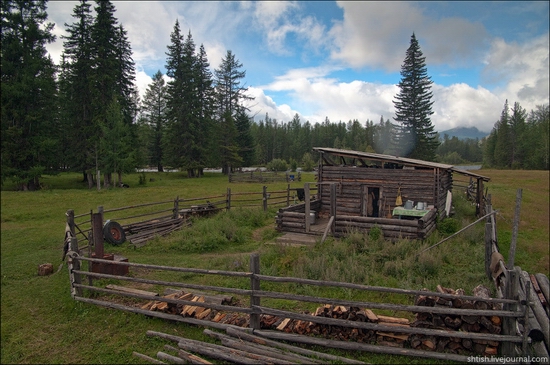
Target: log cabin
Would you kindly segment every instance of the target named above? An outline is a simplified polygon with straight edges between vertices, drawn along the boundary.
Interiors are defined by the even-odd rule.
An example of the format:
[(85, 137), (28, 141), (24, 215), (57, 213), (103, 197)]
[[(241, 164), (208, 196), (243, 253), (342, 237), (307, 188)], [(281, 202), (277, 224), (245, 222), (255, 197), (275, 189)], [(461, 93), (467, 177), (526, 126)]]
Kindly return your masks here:
[(349, 150), (315, 147), (314, 150), (320, 154), (317, 175), (317, 195), (309, 197), (309, 188), (303, 203), (280, 209), (275, 220), (278, 231), (322, 235), (324, 240), (328, 233), (336, 237), (341, 237), (353, 231), (369, 232), (375, 226), (381, 229), (385, 239), (392, 240), (403, 239), (424, 239), (436, 229), (436, 220), (446, 218), (451, 212), (453, 181), (453, 173), (465, 175), (476, 181), (476, 214), (483, 212), (483, 183), (489, 181), (487, 177), (450, 165), (387, 155)]

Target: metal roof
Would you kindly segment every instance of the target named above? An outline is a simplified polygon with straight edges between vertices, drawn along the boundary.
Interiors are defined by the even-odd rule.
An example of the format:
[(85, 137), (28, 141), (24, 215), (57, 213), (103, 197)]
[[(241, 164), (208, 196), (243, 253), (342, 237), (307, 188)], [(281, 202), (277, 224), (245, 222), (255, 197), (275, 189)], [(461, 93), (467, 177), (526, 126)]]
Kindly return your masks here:
[(409, 166), (413, 166), (434, 168), (438, 168), (452, 171), (486, 181), (490, 181), (490, 178), (465, 170), (459, 169), (452, 165), (438, 163), (396, 156), (372, 153), (348, 150), (320, 147), (314, 147), (313, 150), (339, 156), (353, 158), (362, 158), (375, 161), (397, 163)]

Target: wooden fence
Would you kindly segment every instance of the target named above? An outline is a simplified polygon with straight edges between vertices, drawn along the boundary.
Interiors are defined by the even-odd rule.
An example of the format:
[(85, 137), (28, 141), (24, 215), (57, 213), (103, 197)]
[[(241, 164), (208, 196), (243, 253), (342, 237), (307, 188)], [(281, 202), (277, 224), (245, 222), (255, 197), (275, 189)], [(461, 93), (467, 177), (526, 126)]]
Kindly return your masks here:
[[(272, 206), (288, 206), (300, 203), (298, 195), (299, 188), (291, 188), (289, 183), (287, 189), (269, 191), (265, 185), (260, 192), (232, 192), (230, 187), (224, 194), (197, 198), (183, 198), (179, 196), (171, 200), (147, 203), (123, 207), (106, 209), (102, 206), (98, 207), (97, 213), (101, 215), (101, 222), (112, 221), (120, 223), (127, 235), (128, 240), (133, 244), (140, 245), (155, 236), (167, 234), (188, 224), (188, 218), (192, 216), (199, 216), (233, 208), (252, 207), (258, 207), (266, 211)], [(66, 232), (70, 232), (77, 238), (81, 250), (88, 248), (91, 241), (91, 235), (94, 210), (77, 215), (73, 209), (66, 211)]]
[[(513, 323), (525, 316), (527, 306), (519, 300), (450, 294), (420, 290), (409, 290), (330, 281), (313, 280), (291, 277), (261, 275), (259, 254), (253, 254), (250, 258), (250, 271), (246, 272), (198, 269), (111, 261), (80, 256), (76, 241), (73, 237), (68, 255), (71, 290), (72, 297), (78, 301), (150, 316), (225, 330), (229, 325), (213, 321), (188, 317), (180, 314), (172, 314), (142, 309), (144, 303), (151, 301), (163, 302), (173, 306), (193, 306), (197, 308), (207, 308), (213, 311), (246, 314), (248, 325), (256, 334), (270, 338), (285, 339), (285, 333), (261, 328), (261, 319), (264, 315), (334, 327), (374, 331), (378, 333), (400, 334), (406, 336), (430, 336), (434, 338), (446, 338), (455, 341), (468, 340), (485, 344), (494, 342), (522, 347), (525, 353), (529, 340), (528, 335), (466, 332), (409, 325), (397, 326), (391, 323), (374, 323), (367, 321), (335, 319), (271, 307), (261, 301), (271, 299), (324, 305), (345, 306), (397, 312), (407, 312), (412, 315), (422, 313), (442, 317), (464, 318), (473, 316), (479, 318), (498, 317)], [(173, 296), (158, 297), (155, 293), (144, 294), (139, 291), (111, 289), (91, 284), (82, 284), (84, 275), (94, 279), (113, 279), (128, 283), (150, 284), (158, 287), (205, 291), (225, 295), (233, 295), (249, 299), (239, 306), (178, 299)], [(458, 300), (486, 304), (468, 309), (450, 307), (446, 305), (431, 306), (396, 304), (404, 300), (388, 303), (302, 295), (304, 287), (332, 287), (365, 294), (372, 293), (384, 293), (395, 296), (415, 297), (423, 296), (447, 301)], [(320, 345), (354, 350), (467, 362), (467, 356), (458, 354), (400, 348), (345, 341), (332, 341), (288, 334), (292, 341), (315, 342)], [(143, 272), (158, 271), (237, 278), (245, 280), (233, 287), (201, 285), (178, 281), (156, 280), (144, 276)], [(115, 265), (147, 269), (134, 272), (129, 276), (112, 275), (81, 270), (82, 262)], [(284, 292), (273, 290), (261, 290), (262, 284), (273, 288), (282, 283), (291, 284), (284, 287)], [(113, 297), (141, 300), (133, 305), (120, 304), (122, 300), (114, 300)], [(485, 309), (493, 306), (500, 309)], [(249, 306), (241, 306), (247, 301)], [(287, 307), (299, 307), (295, 304)]]
[[(520, 353), (550, 359), (548, 350), (550, 337), (549, 314), (549, 290), (548, 277), (543, 274), (532, 275), (514, 265), (522, 191), (518, 189), (517, 193), (511, 245), (507, 264), (499, 250), (497, 236), (496, 215), (497, 211), (493, 210), (491, 202), (491, 194), (488, 195), (486, 207), (488, 216), (485, 227), (485, 268), (488, 279), (494, 281), (497, 297), (517, 301), (523, 305), (524, 317), (518, 322), (508, 318), (504, 320), (502, 330), (504, 335), (521, 335), (525, 340), (520, 351), (515, 343), (503, 343), (503, 353), (513, 355)], [(509, 302), (505, 305), (505, 309), (514, 311), (518, 308), (516, 303)], [(526, 340), (529, 339), (529, 346)]]
[(257, 170), (259, 171), (239, 172), (229, 173), (228, 178), (230, 183), (246, 182), (251, 183), (280, 182), (286, 182), (301, 181), (301, 172), (268, 172)]
[[(209, 320), (142, 309), (143, 302), (158, 301), (174, 306), (193, 306), (197, 308), (207, 308), (211, 311), (234, 313), (246, 316), (248, 325), (255, 334), (266, 337), (354, 350), (468, 362), (468, 356), (457, 353), (445, 353), (355, 342), (326, 340), (265, 329), (261, 327), (262, 318), (269, 316), (339, 328), (345, 328), (389, 334), (412, 341), (413, 336), (427, 336), (431, 338), (447, 338), (446, 342), (474, 341), (479, 345), (498, 344), (500, 356), (534, 355), (548, 358), (548, 313), (540, 294), (541, 290), (532, 290), (532, 277), (513, 264), (515, 251), (514, 236), (511, 247), (508, 267), (498, 249), (495, 214), (489, 197), (486, 205), (485, 256), (486, 274), (495, 282), (497, 298), (461, 295), (453, 293), (400, 289), (339, 282), (313, 280), (298, 278), (261, 275), (259, 256), (254, 254), (250, 259), (250, 271), (244, 272), (175, 267), (105, 260), (92, 257), (89, 246), (88, 256), (79, 244), (83, 239), (77, 236), (88, 237), (91, 229), (82, 229), (83, 223), (75, 223), (74, 218), (82, 218), (88, 214), (76, 215), (68, 211), (67, 224), (70, 228), (66, 235), (71, 294), (75, 300), (121, 310), (224, 330), (230, 325)], [(453, 322), (468, 318), (502, 318), (502, 328), (492, 333), (471, 332), (410, 325), (397, 327), (389, 324), (317, 316), (268, 306), (272, 299), (355, 308), (363, 308), (416, 315), (429, 315)], [(193, 209), (212, 200), (218, 205), (224, 201), (226, 205), (222, 209), (230, 209), (239, 200), (242, 205), (261, 206), (266, 210), (271, 198), (273, 204), (290, 204), (291, 188), (286, 190), (268, 193), (266, 186), (261, 193), (231, 194), (230, 189), (226, 195), (207, 198), (167, 201), (99, 211), (96, 215), (136, 209), (132, 214), (118, 220), (156, 216), (170, 219), (193, 213)], [(148, 284), (158, 288), (195, 290), (233, 295), (248, 298), (248, 306), (236, 306), (166, 297), (159, 298), (158, 293), (146, 293), (102, 287), (98, 285), (98, 279), (112, 279), (133, 284)], [(388, 303), (313, 296), (304, 294), (303, 287), (332, 287), (360, 293), (366, 297), (371, 293), (386, 293), (392, 298), (396, 296), (415, 297), (414, 305), (401, 304), (407, 300), (398, 299)], [(237, 278), (242, 282), (233, 287), (201, 285), (186, 282), (151, 279), (144, 274), (156, 271), (188, 273), (194, 275), (216, 275), (222, 278)], [(85, 270), (84, 262), (89, 268), (93, 265), (104, 265), (126, 269), (143, 268), (148, 270), (137, 270), (130, 276)], [(446, 305), (419, 306), (419, 297), (429, 297), (438, 302), (441, 298)], [(136, 306), (121, 304), (112, 298), (134, 298)], [(466, 307), (453, 306), (454, 300), (485, 304)], [(272, 288), (285, 283), (284, 291), (261, 290), (261, 283)], [(170, 204), (170, 209), (161, 209), (152, 213), (143, 211), (163, 204)], [(294, 304), (286, 307), (296, 308), (300, 306)], [(83, 284), (83, 277), (87, 277), (87, 284)], [(517, 226), (512, 235), (517, 237)], [(257, 200), (249, 198), (258, 194)]]

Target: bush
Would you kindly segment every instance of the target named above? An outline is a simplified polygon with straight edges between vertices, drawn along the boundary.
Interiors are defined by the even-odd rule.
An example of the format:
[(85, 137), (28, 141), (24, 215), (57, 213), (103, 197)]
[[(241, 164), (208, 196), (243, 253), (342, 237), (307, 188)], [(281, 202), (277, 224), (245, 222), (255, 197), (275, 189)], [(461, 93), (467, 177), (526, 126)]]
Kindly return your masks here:
[(290, 169), (293, 173), (294, 172), (297, 170), (298, 164), (296, 160), (292, 158), (290, 158)]
[(460, 224), (458, 220), (453, 218), (448, 217), (438, 222), (437, 227), (438, 230), (441, 234), (446, 235), (450, 235), (457, 232), (460, 228)]
[(269, 171), (276, 171), (274, 172), (283, 171), (287, 171), (288, 169), (288, 165), (285, 160), (279, 159), (273, 159), (272, 161), (267, 164), (267, 166), (266, 166)]
[(315, 162), (312, 157), (310, 153), (305, 153), (302, 158), (302, 169), (307, 172), (312, 171), (313, 171), (314, 168), (316, 163)]

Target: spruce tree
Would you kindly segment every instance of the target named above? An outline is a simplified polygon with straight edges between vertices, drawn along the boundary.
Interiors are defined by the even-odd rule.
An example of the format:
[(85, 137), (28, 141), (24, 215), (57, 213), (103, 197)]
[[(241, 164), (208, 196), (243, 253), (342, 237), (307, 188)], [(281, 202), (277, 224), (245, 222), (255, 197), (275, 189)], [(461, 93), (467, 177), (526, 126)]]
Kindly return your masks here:
[(167, 75), (173, 79), (168, 83), (167, 94), (168, 121), (165, 145), (165, 160), (168, 165), (187, 171), (189, 177), (197, 176), (195, 172), (201, 168), (197, 160), (198, 154), (197, 138), (200, 109), (197, 94), (197, 58), (195, 54), (195, 45), (190, 31), (185, 40), (180, 30), (179, 21), (176, 20), (173, 32), (171, 34), (171, 43), (168, 47), (166, 68)]
[(396, 110), (394, 120), (398, 122), (398, 131), (397, 138), (401, 156), (431, 161), (435, 160), (435, 151), (439, 144), (438, 139), (430, 118), (433, 113), (432, 108), (433, 103), (432, 98), (431, 86), (433, 82), (428, 75), (424, 57), (414, 33), (413, 33), (400, 74), (402, 78), (398, 85), (400, 92), (395, 97), (393, 102)]
[(237, 60), (232, 52), (228, 50), (219, 68), (214, 71), (215, 77), (215, 90), (216, 88), (219, 128), (218, 127), (219, 136), (219, 155), (223, 173), (230, 173), (229, 169), (233, 166), (242, 162), (243, 158), (239, 154), (239, 148), (236, 139), (239, 132), (236, 130), (235, 121), (237, 114), (245, 107), (241, 104), (245, 100), (251, 100), (252, 98), (246, 95), (247, 88), (241, 85), (241, 80), (246, 76), (246, 71), (241, 70), (243, 65)]
[(496, 138), (494, 150), (494, 160), (496, 167), (503, 168), (510, 168), (512, 163), (512, 152), (510, 148), (511, 144), (512, 144), (510, 126), (509, 120), (510, 120), (508, 101), (506, 99), (503, 110), (502, 110), (500, 119), (496, 125)]
[(149, 140), (147, 141), (148, 159), (149, 163), (156, 166), (159, 172), (164, 172), (163, 161), (164, 152), (162, 142), (166, 127), (167, 109), (166, 101), (167, 93), (167, 88), (160, 69), (153, 76), (152, 82), (147, 89), (142, 104), (141, 110), (143, 119), (150, 129)]
[(196, 155), (194, 157), (199, 167), (198, 175), (202, 176), (204, 167), (208, 166), (214, 159), (212, 152), (216, 146), (215, 140), (211, 138), (214, 128), (215, 100), (215, 95), (213, 83), (213, 76), (209, 69), (210, 65), (203, 45), (202, 43), (196, 56), (196, 79), (197, 121), (195, 150), (194, 151)]
[(66, 148), (64, 155), (66, 159), (65, 164), (75, 171), (82, 171), (86, 178), (86, 170), (93, 168), (93, 162), (86, 157), (93, 152), (94, 148), (92, 136), (97, 135), (99, 131), (93, 120), (93, 104), (92, 91), (94, 86), (92, 72), (95, 60), (92, 54), (92, 30), (93, 18), (90, 5), (87, 0), (83, 0), (74, 8), (72, 16), (76, 21), (71, 24), (65, 24), (67, 36), (62, 36), (64, 49), (62, 56), (60, 80), (60, 100), (63, 128), (66, 133), (66, 140), (63, 144)]
[(57, 88), (55, 78), (56, 68), (46, 50), (45, 45), (54, 41), (56, 37), (52, 34), (53, 24), (47, 23), (46, 0), (26, 1), (7, 0), (1, 2), (1, 81), (1, 169), (2, 181), (10, 177), (22, 190), (33, 190), (39, 188), (41, 174), (56, 171), (59, 165), (59, 147), (60, 129), (56, 104)]

